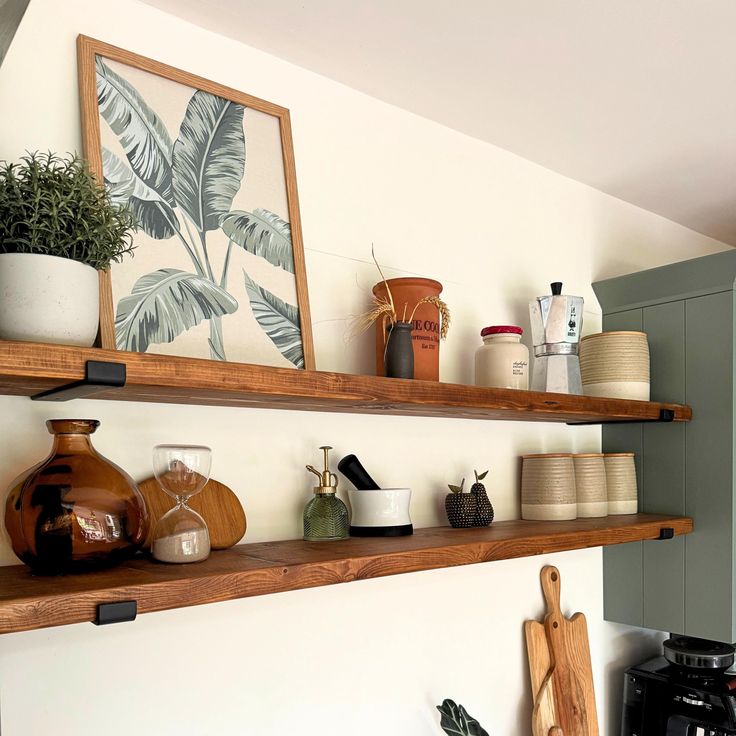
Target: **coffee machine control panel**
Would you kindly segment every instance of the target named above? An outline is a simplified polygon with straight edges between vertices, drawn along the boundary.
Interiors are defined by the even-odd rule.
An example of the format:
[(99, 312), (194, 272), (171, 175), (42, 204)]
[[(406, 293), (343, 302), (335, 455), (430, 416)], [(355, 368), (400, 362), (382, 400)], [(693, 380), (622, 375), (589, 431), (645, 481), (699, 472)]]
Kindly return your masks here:
[(624, 699), (621, 736), (736, 736), (736, 700), (732, 694), (719, 688), (715, 691), (709, 691), (706, 686), (697, 687), (680, 683), (659, 673), (631, 668), (625, 676)]

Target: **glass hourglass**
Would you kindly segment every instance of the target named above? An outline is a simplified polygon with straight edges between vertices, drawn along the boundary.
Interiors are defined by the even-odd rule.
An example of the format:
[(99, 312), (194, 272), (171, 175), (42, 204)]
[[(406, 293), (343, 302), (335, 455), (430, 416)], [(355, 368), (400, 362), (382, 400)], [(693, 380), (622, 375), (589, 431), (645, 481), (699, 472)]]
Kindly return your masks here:
[(210, 552), (210, 540), (207, 525), (203, 517), (187, 505), (190, 498), (202, 490), (209, 479), (211, 463), (211, 449), (205, 446), (183, 445), (157, 445), (153, 451), (153, 464), (155, 476), (162, 490), (175, 499), (176, 505), (157, 521), (155, 526), (151, 548), (152, 556), (159, 561), (173, 563), (197, 562), (206, 559)]

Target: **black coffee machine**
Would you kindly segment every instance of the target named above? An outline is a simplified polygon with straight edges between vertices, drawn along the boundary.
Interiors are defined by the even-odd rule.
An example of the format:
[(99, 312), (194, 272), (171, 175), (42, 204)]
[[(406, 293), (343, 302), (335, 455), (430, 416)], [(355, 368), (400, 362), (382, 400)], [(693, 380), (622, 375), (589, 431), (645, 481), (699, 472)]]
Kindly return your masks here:
[(727, 672), (734, 662), (735, 647), (728, 644), (680, 636), (673, 636), (664, 643), (664, 655), (628, 669), (625, 674), (624, 701), (621, 736), (736, 736), (736, 672)]

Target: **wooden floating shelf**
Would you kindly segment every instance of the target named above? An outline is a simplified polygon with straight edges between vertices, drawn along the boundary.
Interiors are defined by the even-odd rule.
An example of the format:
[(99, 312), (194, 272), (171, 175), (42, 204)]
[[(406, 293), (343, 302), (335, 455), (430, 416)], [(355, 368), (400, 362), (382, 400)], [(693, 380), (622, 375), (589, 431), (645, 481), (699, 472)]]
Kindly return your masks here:
[(376, 539), (356, 538), (338, 542), (310, 543), (295, 540), (241, 545), (214, 553), (205, 562), (186, 565), (166, 565), (139, 558), (108, 571), (57, 577), (33, 577), (25, 566), (0, 567), (0, 634), (96, 620), (97, 605), (125, 601), (137, 601), (138, 614), (405, 573), (659, 538), (661, 529), (671, 529), (674, 535), (689, 534), (694, 526), (690, 518), (640, 514), (560, 522), (507, 521), (495, 523), (490, 528), (456, 530), (445, 527), (418, 530), (410, 537)]
[(683, 405), (490, 388), (425, 381), (416, 381), (318, 371), (305, 371), (159, 355), (31, 343), (0, 341), (0, 393), (29, 396), (83, 379), (87, 360), (124, 363), (128, 372), (125, 387), (103, 389), (90, 397), (95, 399), (293, 409), (318, 411), (525, 421), (582, 422), (659, 421), (663, 411), (670, 412), (673, 421), (690, 421), (691, 409)]

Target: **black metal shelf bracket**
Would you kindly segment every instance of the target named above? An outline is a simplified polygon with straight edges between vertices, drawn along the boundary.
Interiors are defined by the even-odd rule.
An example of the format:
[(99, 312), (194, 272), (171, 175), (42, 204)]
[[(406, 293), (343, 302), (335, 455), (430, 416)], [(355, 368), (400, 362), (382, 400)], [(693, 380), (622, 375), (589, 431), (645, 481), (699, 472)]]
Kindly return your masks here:
[(137, 601), (131, 600), (100, 604), (97, 605), (96, 616), (93, 622), (97, 626), (126, 622), (130, 622), (135, 620), (137, 615)]
[(661, 408), (657, 418), (649, 419), (631, 419), (616, 421), (618, 420), (605, 420), (585, 422), (565, 422), (569, 426), (610, 425), (627, 424), (654, 423), (671, 423), (674, 421), (675, 413), (674, 409)]
[(84, 398), (106, 389), (123, 387), (126, 382), (126, 367), (125, 363), (96, 361), (86, 361), (84, 379), (50, 389), (31, 396), (33, 401), (65, 401), (77, 398)]
[(658, 540), (668, 540), (674, 538), (674, 528), (670, 527), (661, 527), (659, 535)]

